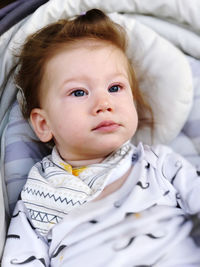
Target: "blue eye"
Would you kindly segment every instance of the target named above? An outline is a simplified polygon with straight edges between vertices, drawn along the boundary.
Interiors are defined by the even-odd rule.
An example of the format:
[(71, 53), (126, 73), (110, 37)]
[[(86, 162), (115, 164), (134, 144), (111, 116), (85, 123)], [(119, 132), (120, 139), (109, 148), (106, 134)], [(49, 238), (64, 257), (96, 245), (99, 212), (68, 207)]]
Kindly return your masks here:
[(75, 96), (76, 97), (81, 97), (86, 95), (86, 92), (83, 90), (79, 90), (81, 89), (77, 90), (76, 90), (71, 93), (71, 95)]
[(110, 91), (111, 93), (120, 91), (121, 87), (121, 86), (118, 85), (114, 85), (112, 86), (108, 89), (109, 93)]

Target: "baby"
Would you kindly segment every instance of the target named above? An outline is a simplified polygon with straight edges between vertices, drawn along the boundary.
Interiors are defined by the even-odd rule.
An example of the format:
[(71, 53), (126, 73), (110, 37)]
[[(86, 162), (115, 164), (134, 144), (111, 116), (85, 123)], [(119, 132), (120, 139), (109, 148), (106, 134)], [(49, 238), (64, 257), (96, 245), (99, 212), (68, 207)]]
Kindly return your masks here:
[(166, 147), (162, 146), (149, 147), (140, 143), (136, 148), (130, 141), (137, 128), (147, 126), (153, 130), (153, 119), (152, 112), (139, 90), (133, 68), (126, 55), (127, 40), (124, 30), (108, 18), (102, 11), (94, 9), (72, 20), (61, 20), (42, 29), (28, 38), (22, 49), (16, 82), (23, 90), (23, 116), (29, 119), (36, 134), (43, 143), (53, 142), (52, 154), (46, 157), (31, 169), (14, 212), (9, 229), (2, 263), (3, 267), (19, 265), (24, 266), (103, 266), (115, 267), (130, 266), (180, 266), (200, 266), (200, 250), (190, 236), (192, 225), (188, 214), (194, 214), (200, 211), (200, 203), (198, 199), (200, 192), (200, 180), (195, 170), (189, 163)]

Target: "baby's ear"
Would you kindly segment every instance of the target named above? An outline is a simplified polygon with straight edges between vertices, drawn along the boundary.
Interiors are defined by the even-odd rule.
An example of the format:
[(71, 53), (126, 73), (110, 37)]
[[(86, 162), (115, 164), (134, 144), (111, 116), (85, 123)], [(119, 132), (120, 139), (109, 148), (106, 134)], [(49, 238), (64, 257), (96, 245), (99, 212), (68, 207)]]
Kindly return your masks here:
[(38, 137), (42, 142), (46, 142), (50, 141), (53, 137), (51, 130), (48, 124), (47, 118), (44, 110), (37, 108), (36, 108), (31, 111), (30, 119), (35, 132)]

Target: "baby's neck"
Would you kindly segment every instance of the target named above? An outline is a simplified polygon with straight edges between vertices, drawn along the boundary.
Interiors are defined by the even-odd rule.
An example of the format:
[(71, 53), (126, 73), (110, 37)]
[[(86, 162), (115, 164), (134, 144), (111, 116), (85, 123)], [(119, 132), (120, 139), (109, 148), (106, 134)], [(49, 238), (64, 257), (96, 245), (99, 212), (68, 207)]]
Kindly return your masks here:
[(105, 159), (103, 158), (96, 158), (96, 159), (80, 160), (75, 160), (73, 161), (69, 160), (65, 161), (73, 167), (77, 167), (86, 166), (93, 164), (99, 163), (103, 161)]

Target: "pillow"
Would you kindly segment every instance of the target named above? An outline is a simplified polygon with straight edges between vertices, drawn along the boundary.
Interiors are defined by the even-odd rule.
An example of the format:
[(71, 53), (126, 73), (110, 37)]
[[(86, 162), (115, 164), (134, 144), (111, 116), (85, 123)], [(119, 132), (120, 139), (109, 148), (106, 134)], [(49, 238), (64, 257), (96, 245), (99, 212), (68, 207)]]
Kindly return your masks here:
[(157, 143), (167, 144), (171, 142), (178, 134), (181, 130), (189, 114), (193, 101), (193, 82), (191, 70), (188, 61), (183, 53), (169, 42), (157, 34), (149, 28), (136, 21), (129, 15), (128, 17), (118, 14), (114, 14), (110, 17), (126, 28), (129, 38), (129, 44), (127, 52), (128, 56), (132, 60), (135, 72), (138, 79), (140, 88), (153, 110), (155, 125), (153, 140), (151, 138), (150, 129), (146, 128), (139, 130), (133, 138), (133, 142), (137, 143), (141, 141), (147, 144), (159, 144)]

